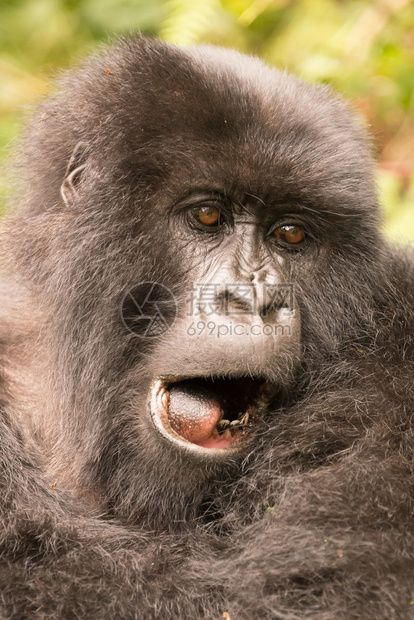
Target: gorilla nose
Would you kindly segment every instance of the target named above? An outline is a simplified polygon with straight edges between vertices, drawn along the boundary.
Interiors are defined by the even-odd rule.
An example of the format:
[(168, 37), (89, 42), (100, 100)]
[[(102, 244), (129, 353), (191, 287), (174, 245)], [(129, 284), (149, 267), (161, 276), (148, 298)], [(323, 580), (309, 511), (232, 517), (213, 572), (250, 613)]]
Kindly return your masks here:
[(234, 315), (259, 316), (263, 319), (268, 319), (282, 308), (286, 308), (286, 299), (279, 289), (278, 284), (272, 285), (266, 282), (254, 282), (244, 284), (227, 286), (220, 290), (216, 296), (215, 301), (215, 305), (218, 313), (222, 315)]

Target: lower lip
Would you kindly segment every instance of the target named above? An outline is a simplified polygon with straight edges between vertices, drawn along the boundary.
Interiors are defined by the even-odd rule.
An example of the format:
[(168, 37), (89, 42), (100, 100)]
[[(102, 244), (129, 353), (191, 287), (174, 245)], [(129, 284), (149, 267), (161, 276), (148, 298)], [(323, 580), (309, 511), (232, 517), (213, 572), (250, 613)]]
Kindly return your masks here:
[(200, 447), (210, 449), (208, 450), (215, 449), (226, 449), (226, 451), (231, 447), (235, 445), (235, 443), (225, 439), (218, 441), (214, 439), (210, 438), (204, 441), (197, 444), (196, 445)]

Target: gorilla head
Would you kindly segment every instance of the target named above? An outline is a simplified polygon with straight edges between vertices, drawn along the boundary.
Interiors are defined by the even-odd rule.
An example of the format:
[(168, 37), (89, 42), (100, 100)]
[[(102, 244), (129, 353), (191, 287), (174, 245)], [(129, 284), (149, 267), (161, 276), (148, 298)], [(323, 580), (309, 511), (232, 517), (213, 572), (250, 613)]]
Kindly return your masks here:
[(377, 230), (377, 209), (367, 142), (347, 108), (324, 87), (314, 87), (235, 52), (202, 47), (185, 50), (141, 38), (124, 41), (60, 82), (58, 93), (41, 106), (20, 150), (18, 175), (23, 180), (19, 212), (9, 220), (3, 239), (14, 274), (14, 337), (6, 367), (9, 403), (18, 411), (28, 440), (35, 437), (42, 447), (45, 469), (63, 485), (104, 510), (131, 521), (165, 525), (198, 515), (206, 502), (222, 491), (228, 480), (243, 476), (243, 469), (252, 459), (259, 462), (277, 416), (303, 399), (309, 379), (337, 358), (345, 344), (368, 333), (375, 286), (383, 268), (382, 241)]

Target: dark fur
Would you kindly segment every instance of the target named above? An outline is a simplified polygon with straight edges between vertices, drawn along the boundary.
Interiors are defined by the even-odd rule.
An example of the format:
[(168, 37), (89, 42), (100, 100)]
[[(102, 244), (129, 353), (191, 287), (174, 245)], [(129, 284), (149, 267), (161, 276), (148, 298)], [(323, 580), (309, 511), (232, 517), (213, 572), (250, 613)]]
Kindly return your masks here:
[[(18, 211), (5, 224), (2, 242), (11, 271), (2, 296), (2, 400), (0, 576), (1, 611), (3, 618), (158, 618), (219, 620), (226, 611), (232, 620), (414, 619), (414, 565), (413, 382), (414, 268), (409, 254), (391, 250), (379, 232), (371, 162), (364, 136), (345, 106), (324, 87), (311, 87), (294, 78), (266, 69), (262, 82), (246, 67), (246, 79), (212, 68), (207, 48), (205, 68), (188, 54), (158, 42), (138, 39), (124, 42), (63, 79), (58, 93), (39, 108), (17, 157), (22, 189), (17, 193)], [(318, 250), (291, 263), (302, 319), (303, 338), (301, 367), (285, 405), (273, 413), (254, 445), (239, 459), (233, 456), (226, 464), (197, 462), (160, 441), (149, 423), (146, 409), (148, 350), (144, 356), (137, 339), (126, 333), (119, 318), (119, 302), (126, 288), (142, 280), (162, 281), (180, 296), (192, 259), (171, 245), (166, 210), (193, 183), (220, 186), (227, 195), (243, 191), (270, 205), (301, 203), (312, 215), (318, 235)], [(80, 141), (84, 146), (85, 172), (82, 176), (80, 198), (68, 209), (58, 194), (72, 151)]]

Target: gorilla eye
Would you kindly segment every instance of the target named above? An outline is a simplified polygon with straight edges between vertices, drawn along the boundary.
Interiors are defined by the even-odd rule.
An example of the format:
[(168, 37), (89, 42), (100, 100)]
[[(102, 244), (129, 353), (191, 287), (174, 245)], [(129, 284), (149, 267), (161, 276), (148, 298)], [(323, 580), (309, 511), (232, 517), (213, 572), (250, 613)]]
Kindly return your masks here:
[(223, 220), (220, 210), (216, 207), (212, 205), (206, 205), (208, 206), (197, 207), (192, 209), (192, 213), (196, 220), (201, 224), (206, 227), (219, 227), (223, 223), (222, 218)]
[(301, 226), (295, 225), (283, 225), (278, 227), (272, 231), (272, 235), (283, 242), (289, 245), (294, 246), (298, 246), (303, 244), (306, 238), (305, 230)]

